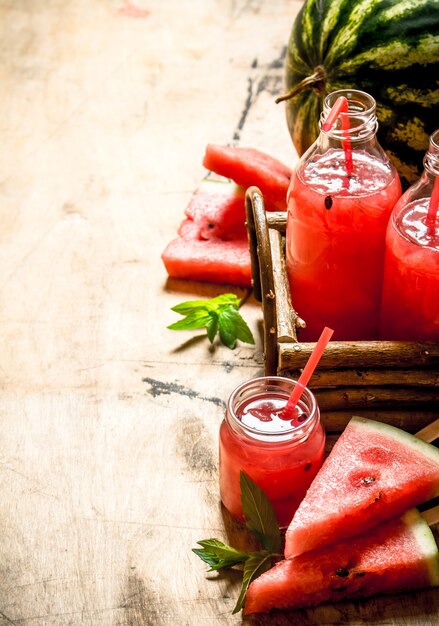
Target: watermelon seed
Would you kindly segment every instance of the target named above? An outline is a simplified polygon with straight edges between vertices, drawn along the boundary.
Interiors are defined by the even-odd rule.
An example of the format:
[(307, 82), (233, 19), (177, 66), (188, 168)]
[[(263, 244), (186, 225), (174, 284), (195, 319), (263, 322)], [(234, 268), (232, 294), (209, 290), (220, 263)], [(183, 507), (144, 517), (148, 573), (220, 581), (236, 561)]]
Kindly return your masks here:
[(326, 210), (330, 210), (333, 204), (333, 201), (331, 196), (329, 194), (327, 197), (326, 195), (324, 202)]
[(304, 467), (304, 471), (309, 471), (311, 469), (312, 465), (312, 463), (308, 462)]
[(366, 572), (361, 572), (362, 571), (358, 572), (355, 572), (355, 575), (359, 577), (361, 577), (365, 576)]
[(345, 568), (337, 568), (335, 572), (337, 576), (341, 577), (345, 577), (349, 576), (349, 570), (348, 570)]

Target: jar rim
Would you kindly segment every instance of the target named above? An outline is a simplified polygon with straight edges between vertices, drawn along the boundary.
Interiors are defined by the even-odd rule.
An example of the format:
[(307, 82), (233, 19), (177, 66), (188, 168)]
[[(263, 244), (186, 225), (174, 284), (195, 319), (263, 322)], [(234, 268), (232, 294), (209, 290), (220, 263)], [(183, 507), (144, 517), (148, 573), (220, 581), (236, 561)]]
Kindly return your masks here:
[(345, 96), (348, 101), (348, 107), (354, 103), (360, 104), (362, 106), (358, 110), (354, 108), (348, 109), (347, 115), (352, 116), (362, 116), (374, 114), (376, 107), (376, 100), (369, 94), (361, 90), (353, 89), (341, 89), (330, 93), (325, 97), (324, 101), (323, 108), (332, 108), (336, 101), (341, 96)]
[[(309, 403), (306, 406), (306, 412), (307, 418), (298, 426), (293, 426), (285, 430), (265, 431), (255, 428), (244, 423), (239, 419), (233, 407), (237, 397), (244, 389), (262, 385), (273, 386), (273, 392), (276, 387), (281, 391), (285, 391), (290, 395), (298, 381), (290, 378), (279, 376), (260, 376), (246, 381), (235, 388), (229, 397), (227, 404), (227, 414), (232, 417), (233, 424), (250, 436), (267, 441), (271, 441), (288, 440), (293, 434), (302, 433), (305, 437), (316, 418), (319, 414), (317, 402), (315, 396), (309, 388), (304, 385), (301, 400), (305, 396)], [(286, 385), (291, 389), (284, 389)]]

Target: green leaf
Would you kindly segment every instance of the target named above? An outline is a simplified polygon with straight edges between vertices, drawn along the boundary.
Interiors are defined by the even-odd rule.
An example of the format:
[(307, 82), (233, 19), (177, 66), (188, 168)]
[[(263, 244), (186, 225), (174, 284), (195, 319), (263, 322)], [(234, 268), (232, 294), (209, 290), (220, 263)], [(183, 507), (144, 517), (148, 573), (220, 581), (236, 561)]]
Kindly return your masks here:
[(213, 343), (214, 340), (218, 330), (218, 314), (214, 311), (210, 311), (209, 314), (209, 319), (207, 323), (206, 324), (207, 333), (210, 343)]
[(205, 310), (195, 310), (184, 318), (168, 326), (167, 328), (173, 330), (191, 330), (205, 327), (208, 322), (209, 324), (210, 316)]
[(246, 526), (257, 538), (266, 549), (274, 553), (280, 552), (281, 546), (281, 535), (275, 513), (272, 504), (262, 489), (254, 482), (241, 470), (240, 475), (241, 499), (243, 510), (246, 520)]
[(232, 305), (238, 308), (240, 301), (236, 295), (232, 293), (225, 293), (227, 294), (222, 294), (208, 301), (215, 306), (224, 305)]
[(234, 350), (237, 340), (254, 344), (254, 339), (248, 326), (240, 314), (238, 309), (240, 302), (239, 298), (233, 293), (226, 293), (205, 301), (201, 300), (187, 301), (174, 306), (171, 310), (187, 317), (168, 326), (172, 330), (191, 330), (205, 327), (210, 342), (213, 343), (217, 332), (223, 344)]
[(242, 608), (244, 604), (246, 593), (251, 582), (261, 574), (266, 571), (271, 567), (271, 558), (272, 556), (270, 552), (266, 550), (262, 550), (262, 551), (250, 553), (244, 565), (242, 587), (236, 604), (233, 610), (232, 614), (239, 612)]
[(254, 344), (255, 342), (254, 338), (247, 324), (240, 314), (238, 310), (231, 306), (221, 311), (220, 315), (226, 315), (230, 324), (233, 325), (236, 338), (246, 343)]
[(224, 309), (220, 311), (218, 322), (220, 336), (221, 340), (225, 345), (231, 349), (234, 349), (236, 345), (237, 336), (233, 319), (233, 316), (230, 315), (229, 309)]
[(197, 300), (193, 301), (186, 301), (178, 304), (170, 309), (183, 315), (187, 315), (195, 309), (199, 309), (201, 308), (206, 309), (207, 301), (203, 300)]
[(201, 546), (201, 549), (196, 548), (192, 550), (194, 553), (211, 566), (208, 571), (212, 571), (233, 566), (244, 562), (250, 557), (247, 553), (237, 550), (232, 547), (225, 544), (217, 539), (216, 538), (196, 542)]

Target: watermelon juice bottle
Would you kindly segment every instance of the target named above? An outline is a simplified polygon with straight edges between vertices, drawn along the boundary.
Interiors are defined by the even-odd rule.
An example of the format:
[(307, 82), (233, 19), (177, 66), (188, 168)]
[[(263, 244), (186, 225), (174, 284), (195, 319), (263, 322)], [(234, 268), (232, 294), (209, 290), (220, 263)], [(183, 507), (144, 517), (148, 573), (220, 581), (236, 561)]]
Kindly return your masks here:
[(439, 218), (438, 213), (439, 191), (439, 129), (431, 136), (429, 149), (424, 158), (424, 171), (419, 181), (407, 190), (395, 207), (388, 225), (386, 236), (386, 249), (380, 331), (381, 338), (388, 340), (426, 340), (439, 341)]
[(332, 129), (321, 132), (317, 140), (301, 158), (291, 180), (287, 198), (288, 204), (286, 243), (287, 270), (293, 305), (307, 326), (300, 333), (300, 340), (316, 341), (323, 326), (331, 326), (338, 340), (377, 340), (378, 333), (384, 253), (385, 232), (391, 211), (401, 194), (400, 180), (396, 171), (376, 139), (377, 121), (375, 113), (375, 101), (369, 94), (355, 90), (346, 90), (332, 93), (326, 97), (320, 123), (321, 129), (335, 102), (343, 95), (347, 100), (348, 111), (340, 114)]
[(243, 520), (243, 512), (241, 504), (240, 471), (244, 472), (264, 491), (272, 503), (280, 526), (288, 525), (324, 459), (325, 433), (320, 421), (320, 414), (315, 398), (306, 386), (290, 419), (282, 419), (281, 414), (296, 384), (293, 380), (281, 377), (258, 377), (237, 387), (229, 398), (225, 416), (220, 428), (219, 460), (220, 476), (220, 493), (223, 504), (236, 519)]

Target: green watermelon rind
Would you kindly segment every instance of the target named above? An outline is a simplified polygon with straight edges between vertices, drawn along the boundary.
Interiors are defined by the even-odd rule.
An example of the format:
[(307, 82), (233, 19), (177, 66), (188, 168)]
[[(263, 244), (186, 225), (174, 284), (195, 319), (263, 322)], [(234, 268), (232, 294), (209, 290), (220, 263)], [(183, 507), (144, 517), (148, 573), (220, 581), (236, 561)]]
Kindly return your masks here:
[(411, 509), (400, 517), (412, 533), (415, 540), (424, 559), (429, 572), (429, 577), (431, 586), (439, 586), (439, 554), (437, 545), (433, 533), (424, 519), (417, 509)]
[(306, 81), (304, 89), (286, 103), (287, 124), (294, 144), (301, 156), (319, 135), (319, 116), (326, 94), (339, 89), (360, 89), (371, 94), (377, 102), (378, 139), (393, 161), (402, 178), (413, 184), (422, 172), (422, 159), (428, 147), (428, 138), (437, 126), (437, 107), (438, 89), (432, 77), (437, 75), (439, 67), (439, 0), (361, 0), (306, 0), (295, 18), (289, 40), (286, 61), (286, 92)]
[[(390, 439), (395, 440), (423, 456), (436, 462), (439, 464), (439, 450), (432, 445), (403, 430), (383, 422), (372, 420), (357, 416), (353, 416), (350, 421), (350, 425), (355, 427), (372, 431), (377, 433)], [(432, 492), (431, 497), (439, 496), (439, 484), (437, 489)]]

